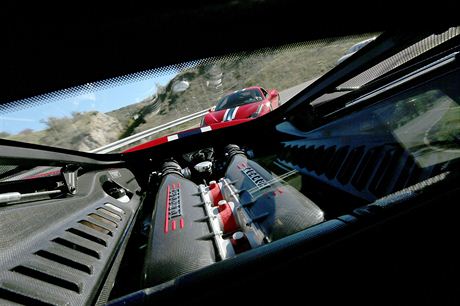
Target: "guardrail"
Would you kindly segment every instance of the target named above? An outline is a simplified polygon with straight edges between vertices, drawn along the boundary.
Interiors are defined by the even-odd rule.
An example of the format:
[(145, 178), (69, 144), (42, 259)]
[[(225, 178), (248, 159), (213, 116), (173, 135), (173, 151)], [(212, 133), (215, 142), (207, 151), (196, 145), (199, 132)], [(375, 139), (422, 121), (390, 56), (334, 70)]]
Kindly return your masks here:
[(123, 147), (140, 140), (160, 132), (173, 127), (187, 122), (200, 117), (206, 114), (209, 111), (206, 109), (174, 120), (165, 124), (160, 125), (138, 133), (125, 138), (103, 146), (93, 150), (89, 151), (89, 153), (98, 153), (102, 154), (111, 152), (119, 148)]

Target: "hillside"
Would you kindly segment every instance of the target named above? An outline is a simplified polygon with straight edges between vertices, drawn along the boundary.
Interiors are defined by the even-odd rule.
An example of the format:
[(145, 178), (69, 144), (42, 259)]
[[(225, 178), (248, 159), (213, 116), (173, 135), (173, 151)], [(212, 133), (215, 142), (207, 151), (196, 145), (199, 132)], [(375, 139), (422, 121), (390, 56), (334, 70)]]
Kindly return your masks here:
[(46, 122), (47, 128), (40, 131), (25, 130), (15, 135), (5, 134), (1, 136), (4, 138), (19, 141), (72, 149), (83, 151), (89, 151), (118, 140), (137, 117), (141, 116), (142, 111), (152, 113), (152, 107), (155, 103), (151, 96), (138, 103), (133, 104), (105, 113), (94, 111), (73, 113), (71, 117), (56, 118), (52, 117), (48, 118)]
[(144, 109), (148, 107), (148, 106), (152, 104), (153, 97), (147, 97), (147, 98), (137, 103), (131, 104), (126, 106), (106, 113), (106, 115), (110, 116), (118, 120), (122, 125), (125, 129), (128, 125), (130, 125), (136, 116), (138, 114)]
[[(149, 113), (138, 121), (146, 121), (139, 124), (132, 132), (136, 133), (197, 111), (212, 107), (222, 95), (228, 92), (254, 85), (260, 85), (267, 89), (275, 88), (280, 91), (312, 79), (321, 75), (335, 66), (339, 58), (354, 44), (364, 39), (363, 37), (345, 39), (333, 39), (321, 41), (313, 44), (295, 44), (282, 49), (264, 50), (257, 53), (243, 53), (223, 58), (217, 58), (213, 62), (205, 61), (195, 67), (182, 71), (158, 94), (159, 113)], [(186, 91), (177, 93), (173, 92), (172, 88), (175, 83), (183, 80), (187, 81), (190, 86)]]
[(94, 112), (74, 113), (72, 117), (54, 118), (48, 118), (46, 123), (48, 128), (44, 130), (35, 132), (29, 131), (25, 131), (16, 135), (9, 136), (8, 139), (26, 142), (73, 149), (81, 151), (89, 151), (117, 140), (120, 134), (123, 130), (122, 124), (116, 119), (103, 113), (92, 111)]

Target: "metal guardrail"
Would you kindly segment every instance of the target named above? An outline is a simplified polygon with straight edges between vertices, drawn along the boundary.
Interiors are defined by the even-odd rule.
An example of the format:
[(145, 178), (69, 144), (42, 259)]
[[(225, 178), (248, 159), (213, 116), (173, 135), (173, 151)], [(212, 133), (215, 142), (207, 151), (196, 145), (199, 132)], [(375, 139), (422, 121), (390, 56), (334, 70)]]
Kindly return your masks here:
[(208, 110), (206, 109), (174, 120), (170, 122), (149, 129), (130, 136), (125, 138), (103, 146), (93, 150), (89, 151), (89, 153), (98, 153), (102, 154), (111, 152), (119, 148), (123, 147), (140, 140), (160, 132), (173, 127), (187, 122), (200, 117), (208, 113)]

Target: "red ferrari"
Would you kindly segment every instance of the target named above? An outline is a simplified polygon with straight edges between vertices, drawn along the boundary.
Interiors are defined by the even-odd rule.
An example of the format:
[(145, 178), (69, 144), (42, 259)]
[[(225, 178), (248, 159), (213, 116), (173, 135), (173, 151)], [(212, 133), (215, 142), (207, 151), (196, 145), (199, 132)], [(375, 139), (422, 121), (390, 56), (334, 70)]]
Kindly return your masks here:
[(208, 114), (206, 114), (201, 123), (201, 126), (207, 126), (222, 122), (232, 121), (233, 120), (252, 119), (263, 115), (278, 107), (280, 98), (277, 90), (273, 90), (267, 91), (261, 87), (257, 86), (246, 88), (231, 93), (221, 98), (215, 107), (211, 108)]

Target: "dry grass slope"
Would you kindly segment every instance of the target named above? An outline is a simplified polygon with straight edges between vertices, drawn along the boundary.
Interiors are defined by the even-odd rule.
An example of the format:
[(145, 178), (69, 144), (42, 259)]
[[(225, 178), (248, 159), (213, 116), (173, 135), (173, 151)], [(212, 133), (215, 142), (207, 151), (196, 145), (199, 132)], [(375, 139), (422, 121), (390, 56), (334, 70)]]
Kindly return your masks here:
[[(310, 80), (323, 74), (335, 66), (338, 59), (354, 44), (374, 35), (368, 35), (357, 37), (325, 40), (307, 44), (296, 44), (277, 49), (265, 50), (255, 53), (243, 53), (223, 58), (216, 59), (212, 63), (206, 62), (179, 73), (159, 94), (160, 112), (156, 114), (148, 114), (142, 118), (144, 123), (139, 124), (133, 132), (136, 133), (197, 111), (212, 107), (222, 94), (250, 86), (259, 85), (269, 89), (275, 88), (280, 91)], [(175, 93), (171, 90), (174, 83), (185, 79), (191, 85), (185, 92)], [(211, 84), (221, 72), (221, 86), (217, 88)]]

